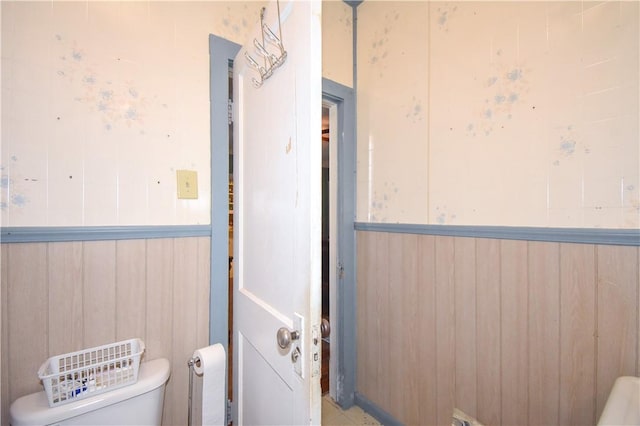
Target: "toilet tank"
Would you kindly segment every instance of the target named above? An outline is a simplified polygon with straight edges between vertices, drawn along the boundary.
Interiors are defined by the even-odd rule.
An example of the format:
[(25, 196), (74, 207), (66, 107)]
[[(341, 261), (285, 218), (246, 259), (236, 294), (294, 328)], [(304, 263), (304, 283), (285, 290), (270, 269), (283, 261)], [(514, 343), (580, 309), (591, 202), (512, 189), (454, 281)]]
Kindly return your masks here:
[(48, 400), (44, 391), (24, 396), (14, 401), (10, 408), (10, 422), (12, 426), (37, 425), (161, 425), (165, 386), (170, 374), (170, 365), (167, 359), (162, 358), (140, 364), (138, 379), (136, 383), (91, 397), (54, 407), (49, 407)]

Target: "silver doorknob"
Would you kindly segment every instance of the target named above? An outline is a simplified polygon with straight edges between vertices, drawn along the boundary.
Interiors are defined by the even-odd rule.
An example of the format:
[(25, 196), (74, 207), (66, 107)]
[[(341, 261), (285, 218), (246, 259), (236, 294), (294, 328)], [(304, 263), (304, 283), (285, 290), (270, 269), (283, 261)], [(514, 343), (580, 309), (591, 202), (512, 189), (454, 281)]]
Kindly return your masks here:
[(293, 340), (298, 340), (300, 336), (299, 332), (294, 330), (295, 331), (289, 331), (287, 328), (283, 327), (277, 331), (277, 340), (279, 347), (283, 349), (287, 349)]
[(322, 339), (323, 338), (329, 337), (331, 330), (330, 324), (328, 320), (323, 318), (320, 327)]

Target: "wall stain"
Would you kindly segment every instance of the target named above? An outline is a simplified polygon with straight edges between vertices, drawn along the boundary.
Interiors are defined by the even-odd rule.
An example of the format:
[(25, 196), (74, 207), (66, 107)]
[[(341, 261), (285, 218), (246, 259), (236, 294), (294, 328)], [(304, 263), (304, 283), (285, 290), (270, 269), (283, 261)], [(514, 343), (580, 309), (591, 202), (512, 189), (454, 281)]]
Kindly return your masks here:
[(437, 224), (449, 224), (453, 222), (457, 219), (457, 214), (448, 212), (447, 206), (443, 205), (442, 207), (438, 206), (435, 207), (436, 212), (436, 216), (435, 220)]
[(399, 194), (399, 190), (397, 186), (394, 182), (385, 182), (383, 185), (382, 191), (375, 190), (371, 201), (370, 202), (370, 212), (371, 220), (377, 222), (386, 222), (388, 219), (389, 208), (390, 204), (394, 204), (397, 202), (397, 198)]
[(14, 194), (11, 198), (11, 203), (16, 206), (19, 207), (24, 207), (28, 202), (29, 201), (27, 197), (22, 194)]
[(411, 101), (410, 101), (408, 106), (406, 106), (405, 118), (415, 123), (419, 122), (424, 120), (425, 116), (425, 111), (422, 100), (419, 99), (413, 96)]
[[(102, 119), (103, 123), (102, 130), (109, 132), (123, 123), (129, 129), (135, 124), (140, 127), (144, 126), (144, 118), (149, 112), (149, 107), (160, 106), (167, 108), (166, 103), (161, 103), (154, 96), (154, 102), (150, 102), (142, 93), (135, 82), (125, 80), (114, 85), (114, 80), (102, 70), (110, 68), (98, 63), (93, 63), (89, 54), (77, 46), (77, 42), (66, 43), (59, 34), (55, 37), (61, 50), (70, 54), (74, 61), (68, 62), (66, 54), (59, 56), (60, 61), (57, 67), (57, 74), (59, 78), (69, 84), (70, 93), (74, 94), (72, 99), (87, 106), (90, 113), (98, 113)], [(144, 131), (138, 131), (137, 135), (145, 135)], [(116, 62), (120, 62), (120, 58), (113, 58)]]
[[(493, 69), (489, 76), (481, 80), (483, 89), (486, 95), (483, 106), (478, 106), (475, 113), (476, 119), (467, 125), (466, 131), (468, 136), (474, 137), (480, 134), (488, 137), (497, 129), (504, 129), (507, 122), (513, 118), (513, 114), (517, 107), (525, 101), (525, 95), (529, 92), (530, 86), (527, 76), (532, 72), (522, 63), (516, 64), (500, 61), (492, 64)], [(502, 57), (502, 49), (497, 49), (497, 56)]]
[(368, 61), (370, 65), (378, 67), (378, 73), (381, 79), (385, 76), (384, 72), (387, 68), (386, 61), (389, 55), (389, 44), (390, 38), (393, 34), (398, 21), (401, 15), (396, 11), (393, 11), (385, 14), (383, 23), (381, 23), (380, 28), (375, 30), (374, 34), (372, 37), (374, 41), (371, 42), (370, 49), (367, 54), (369, 59)]
[(449, 30), (449, 24), (451, 21), (457, 10), (457, 6), (453, 5), (445, 4), (445, 5), (437, 8), (435, 18), (438, 25), (439, 30), (446, 32), (450, 31)]
[(557, 134), (558, 141), (556, 147), (556, 158), (552, 159), (552, 164), (555, 166), (559, 166), (562, 164), (562, 160), (569, 160), (569, 161), (581, 152), (588, 156), (591, 152), (591, 149), (582, 142), (580, 135), (576, 128), (572, 125), (558, 127), (558, 136)]
[(574, 154), (576, 146), (576, 141), (572, 140), (564, 140), (561, 136), (562, 141), (559, 148), (561, 152), (567, 156)]

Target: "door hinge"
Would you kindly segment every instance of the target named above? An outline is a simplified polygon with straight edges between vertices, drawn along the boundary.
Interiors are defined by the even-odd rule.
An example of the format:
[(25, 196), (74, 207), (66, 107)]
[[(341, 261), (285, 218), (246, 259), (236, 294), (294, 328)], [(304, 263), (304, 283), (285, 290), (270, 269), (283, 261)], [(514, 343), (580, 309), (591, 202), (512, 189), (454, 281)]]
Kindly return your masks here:
[(228, 123), (230, 126), (233, 122), (233, 101), (232, 99), (228, 99)]
[(232, 422), (232, 403), (230, 399), (227, 399), (226, 406), (226, 425), (230, 425)]

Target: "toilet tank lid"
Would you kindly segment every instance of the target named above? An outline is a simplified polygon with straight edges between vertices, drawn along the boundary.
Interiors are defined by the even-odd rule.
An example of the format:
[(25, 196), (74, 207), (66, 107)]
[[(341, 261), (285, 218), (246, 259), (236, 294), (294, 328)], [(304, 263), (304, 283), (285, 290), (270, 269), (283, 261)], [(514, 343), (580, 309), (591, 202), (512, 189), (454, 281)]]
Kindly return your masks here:
[(161, 358), (141, 363), (136, 383), (91, 397), (50, 408), (44, 390), (39, 392), (27, 395), (19, 398), (11, 404), (10, 411), (11, 422), (12, 426), (16, 426), (40, 424), (49, 424), (84, 414), (134, 397), (151, 391), (165, 384), (170, 374), (170, 363), (166, 358)]

